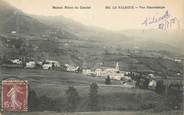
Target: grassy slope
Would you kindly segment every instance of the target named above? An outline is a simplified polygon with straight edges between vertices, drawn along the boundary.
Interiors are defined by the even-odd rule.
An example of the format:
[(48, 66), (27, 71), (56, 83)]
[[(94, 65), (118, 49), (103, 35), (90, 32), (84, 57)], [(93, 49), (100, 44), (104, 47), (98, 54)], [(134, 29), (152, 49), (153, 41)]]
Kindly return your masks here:
[(113, 85), (114, 86), (108, 86), (104, 85), (104, 80), (105, 79), (86, 76), (80, 74), (63, 72), (55, 71), (33, 70), (16, 69), (10, 70), (1, 69), (0, 73), (1, 79), (16, 75), (23, 79), (28, 80), (29, 82), (30, 87), (35, 90), (38, 96), (46, 96), (60, 100), (57, 102), (59, 103), (63, 103), (61, 99), (64, 98), (65, 92), (68, 87), (69, 86), (73, 85), (77, 90), (78, 91), (81, 98), (81, 101), (78, 107), (79, 111), (85, 111), (88, 97), (89, 87), (90, 83), (95, 82), (97, 82), (99, 86), (99, 91), (98, 89), (99, 97), (99, 108), (103, 109), (104, 110), (139, 110), (142, 104), (147, 104), (145, 105), (154, 104), (158, 105), (157, 104), (161, 105), (162, 101), (161, 97), (155, 93), (151, 91), (138, 89), (128, 89), (118, 86), (120, 83), (117, 81), (112, 81)]

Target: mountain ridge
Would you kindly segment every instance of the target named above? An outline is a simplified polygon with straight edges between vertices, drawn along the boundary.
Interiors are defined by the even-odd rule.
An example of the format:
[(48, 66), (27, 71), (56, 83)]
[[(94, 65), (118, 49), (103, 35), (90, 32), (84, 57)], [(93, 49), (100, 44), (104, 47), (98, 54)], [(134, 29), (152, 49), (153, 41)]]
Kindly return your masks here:
[[(99, 63), (104, 55), (104, 52), (118, 53), (122, 53), (122, 51), (129, 50), (146, 50), (165, 51), (178, 52), (178, 48), (167, 43), (161, 42), (157, 40), (151, 39), (154, 41), (149, 41), (149, 38), (139, 38), (138, 34), (135, 34), (136, 38), (132, 37), (131, 35), (131, 31), (127, 32), (115, 32), (99, 28), (91, 27), (83, 25), (71, 19), (66, 18), (62, 16), (55, 16), (51, 17), (30, 15), (23, 12), (5, 3), (0, 0), (0, 7), (1, 5), (0, 14), (0, 35), (1, 33), (0, 39), (4, 34), (7, 39), (14, 38), (21, 38), (25, 42), (24, 46), (28, 47), (32, 47), (32, 54), (27, 54), (32, 56), (41, 57), (47, 59), (61, 60), (64, 63), (76, 63), (81, 65), (89, 61), (95, 61), (94, 59), (90, 59), (90, 56), (96, 56), (100, 58)], [(17, 33), (11, 33), (15, 31)], [(0, 44), (0, 47), (2, 47), (2, 44)], [(133, 30), (132, 34), (134, 34)]]

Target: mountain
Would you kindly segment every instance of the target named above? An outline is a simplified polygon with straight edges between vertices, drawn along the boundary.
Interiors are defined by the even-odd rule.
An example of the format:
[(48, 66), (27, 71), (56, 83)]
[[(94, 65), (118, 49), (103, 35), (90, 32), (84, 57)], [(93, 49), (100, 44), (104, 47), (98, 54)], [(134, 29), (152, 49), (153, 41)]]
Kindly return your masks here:
[[(19, 34), (32, 35), (46, 35), (46, 37), (48, 33), (53, 33), (57, 34), (58, 38), (66, 38), (84, 40), (95, 41), (99, 41), (107, 43), (108, 45), (111, 44), (120, 46), (123, 48), (132, 48), (137, 47), (134, 42), (137, 41), (136, 45), (140, 46), (140, 50), (141, 49), (151, 49), (155, 50), (155, 48), (154, 47), (156, 43), (159, 49), (160, 48), (164, 50), (177, 49), (176, 45), (173, 45), (173, 43), (168, 43), (168, 38), (170, 39), (171, 38), (168, 34), (163, 40), (163, 36), (167, 35), (162, 33), (147, 31), (143, 33), (132, 30), (121, 32), (115, 32), (108, 30), (106, 30), (101, 28), (91, 27), (83, 25), (82, 24), (75, 21), (62, 16), (42, 16), (28, 15), (19, 10), (0, 0), (0, 32), (3, 33), (10, 33), (17, 30)], [(148, 42), (150, 41), (150, 43), (154, 42), (153, 46), (150, 44)], [(141, 48), (142, 44), (144, 44), (144, 47), (142, 47)], [(173, 39), (172, 41), (178, 41)], [(148, 43), (149, 45), (146, 46), (147, 42)], [(53, 36), (48, 36), (51, 37)]]
[(0, 3), (0, 32), (3, 33), (11, 33), (12, 31), (16, 31), (20, 33), (21, 34), (36, 34), (47, 31), (48, 29), (49, 28), (45, 25), (40, 23), (36, 20), (23, 13), (23, 12), (11, 6), (7, 3), (6, 3), (1, 0)]
[(27, 14), (26, 14), (20, 10), (13, 7), (9, 4), (1, 0), (0, 1), (0, 56), (1, 58), (4, 54), (5, 55), (10, 58), (14, 57), (18, 57), (25, 56), (32, 57), (36, 59), (40, 59), (41, 60), (46, 59), (65, 60), (70, 61), (72, 57), (69, 50), (67, 49), (62, 48), (63, 44), (59, 43), (58, 39), (65, 41), (72, 39), (74, 40), (78, 38), (74, 35), (73, 35), (66, 31), (61, 31), (54, 27), (45, 24), (36, 19), (33, 18)]
[(57, 28), (50, 26), (40, 22), (40, 21), (31, 17), (30, 15), (26, 14), (20, 10), (15, 8), (9, 4), (1, 0), (0, 1), (0, 33), (11, 34), (11, 32), (17, 32), (17, 34), (27, 36), (28, 38), (31, 36), (37, 36), (38, 39), (38, 36), (48, 35), (49, 33), (53, 33), (57, 32), (58, 36), (61, 38), (72, 38), (76, 37), (72, 35), (65, 31), (58, 31)]
[[(40, 60), (45, 59), (49, 59), (58, 60), (63, 63), (69, 63), (81, 65), (85, 65), (90, 62), (96, 63), (101, 62), (106, 58), (106, 54), (118, 54), (119, 58), (123, 55), (129, 55), (127, 50), (132, 50), (155, 51), (155, 54), (162, 55), (157, 53), (160, 51), (165, 51), (174, 52), (179, 51), (177, 46), (167, 41), (167, 37), (161, 41), (156, 38), (160, 38), (164, 35), (156, 32), (152, 34), (143, 34), (140, 32), (136, 33), (134, 30), (122, 31), (116, 31), (118, 32), (103, 29), (101, 28), (87, 26), (68, 18), (61, 16), (41, 16), (29, 15), (13, 7), (7, 3), (0, 0), (0, 48), (1, 54), (4, 48), (6, 49), (11, 48), (16, 51), (12, 53), (16, 54), (16, 56), (26, 55)], [(17, 38), (21, 39), (23, 42), (17, 49), (13, 48), (17, 46)], [(112, 56), (111, 61), (116, 61)], [(147, 54), (142, 55), (146, 56)], [(9, 46), (8, 48), (5, 46)]]
[(123, 49), (131, 49), (146, 50), (165, 51), (169, 51), (169, 52), (182, 54), (183, 50), (184, 49), (182, 44), (184, 43), (183, 36), (183, 34), (179, 33), (171, 32), (167, 32), (156, 30), (133, 30), (113, 31), (107, 30), (100, 28), (83, 25), (70, 19), (66, 18), (62, 16), (31, 16), (34, 18), (46, 24), (47, 25), (61, 29), (65, 31), (67, 31), (74, 35), (83, 40), (96, 41), (100, 41), (104, 47), (108, 47), (109, 46), (117, 48), (121, 47)]
[(32, 17), (49, 26), (55, 27), (56, 28), (62, 31), (66, 31), (69, 32), (74, 35), (83, 40), (87, 40), (104, 41), (109, 41), (113, 42), (113, 41), (117, 42), (118, 41), (128, 41), (133, 39), (131, 38), (130, 38), (120, 33), (114, 32), (100, 28), (89, 26), (84, 25), (71, 19), (61, 16), (40, 16), (32, 15)]
[(134, 37), (136, 40), (141, 41), (147, 41), (148, 43), (148, 40), (151, 41), (150, 43), (154, 42), (158, 44), (160, 43), (160, 47), (157, 46), (159, 45), (153, 44), (158, 48), (163, 48), (161, 47), (165, 48), (163, 47), (167, 48), (165, 50), (181, 52), (183, 52), (184, 50), (183, 43), (184, 45), (184, 38), (183, 40), (184, 33), (181, 31), (171, 31), (167, 32), (167, 31), (148, 29), (150, 30), (129, 30), (121, 31), (119, 32), (129, 37)]

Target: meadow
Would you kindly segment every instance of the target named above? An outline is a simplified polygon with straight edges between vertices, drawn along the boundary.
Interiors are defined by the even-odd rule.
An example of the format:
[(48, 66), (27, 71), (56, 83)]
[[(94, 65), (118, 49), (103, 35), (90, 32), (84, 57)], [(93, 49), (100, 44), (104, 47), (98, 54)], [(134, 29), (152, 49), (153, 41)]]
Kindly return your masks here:
[(121, 87), (120, 81), (116, 81), (114, 80), (112, 81), (112, 85), (106, 85), (104, 84), (105, 80), (104, 78), (92, 77), (83, 75), (79, 73), (73, 73), (57, 71), (46, 70), (32, 69), (7, 69), (1, 68), (0, 73), (0, 80), (17, 76), (19, 79), (28, 80), (29, 85), (30, 89), (35, 91), (37, 96), (41, 97), (45, 96), (53, 100), (56, 100), (57, 106), (60, 110), (62, 110), (63, 100), (65, 100), (65, 92), (68, 88), (70, 86), (74, 86), (79, 94), (80, 98), (80, 101), (77, 107), (76, 111), (80, 112), (81, 111), (85, 112), (89, 111), (87, 105), (88, 105), (88, 101), (89, 87), (91, 83), (97, 83), (99, 87), (98, 90), (98, 108), (99, 110), (108, 111), (115, 111), (115, 110), (119, 111), (132, 110), (130, 111), (147, 110), (157, 110), (155, 111), (162, 109), (164, 103), (163, 99), (164, 98), (153, 91), (144, 89), (133, 88), (131, 89)]

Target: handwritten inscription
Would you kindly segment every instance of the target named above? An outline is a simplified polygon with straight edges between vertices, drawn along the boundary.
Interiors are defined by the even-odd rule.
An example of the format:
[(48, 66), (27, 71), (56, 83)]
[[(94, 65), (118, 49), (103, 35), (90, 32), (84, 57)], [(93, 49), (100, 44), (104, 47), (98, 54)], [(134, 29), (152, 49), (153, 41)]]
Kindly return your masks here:
[(180, 22), (177, 17), (173, 17), (169, 12), (170, 11), (165, 11), (165, 13), (163, 15), (159, 16), (155, 17), (157, 16), (150, 17), (146, 17), (146, 18), (141, 24), (145, 26), (156, 26), (158, 29), (166, 31), (170, 29), (180, 29)]

